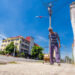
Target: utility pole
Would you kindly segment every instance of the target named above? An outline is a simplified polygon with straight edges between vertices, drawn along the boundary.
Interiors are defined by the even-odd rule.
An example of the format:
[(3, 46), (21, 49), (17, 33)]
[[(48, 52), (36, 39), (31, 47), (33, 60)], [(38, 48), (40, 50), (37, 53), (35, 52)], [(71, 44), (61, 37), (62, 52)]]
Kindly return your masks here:
[(13, 55), (15, 58), (15, 53), (16, 49), (15, 46), (15, 42), (14, 44), (14, 50)]
[(14, 47), (14, 58), (15, 56), (15, 50), (16, 52), (15, 48), (15, 44)]
[[(48, 9), (49, 15), (49, 28), (51, 28), (51, 22), (52, 10), (52, 3), (49, 3)], [(51, 35), (49, 31), (49, 52), (50, 54), (51, 44)]]
[[(56, 1), (58, 0), (55, 0), (48, 3), (44, 3), (43, 0), (40, 1), (42, 2), (44, 6), (48, 8), (49, 16), (49, 28), (51, 28), (51, 23), (52, 11), (52, 6), (53, 8), (52, 4)], [(49, 31), (49, 54), (50, 54), (51, 42), (51, 38), (50, 37), (51, 35)], [(37, 16), (35, 17), (43, 18), (45, 16)]]
[(52, 10), (52, 3), (49, 3), (48, 9), (49, 15), (49, 28), (51, 28), (51, 22)]

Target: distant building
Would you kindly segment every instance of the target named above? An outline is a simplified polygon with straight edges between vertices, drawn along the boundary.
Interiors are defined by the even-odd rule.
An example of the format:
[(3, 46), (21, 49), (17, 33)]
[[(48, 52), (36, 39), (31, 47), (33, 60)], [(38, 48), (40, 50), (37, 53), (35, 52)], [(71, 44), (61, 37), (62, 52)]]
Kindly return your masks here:
[(73, 51), (73, 59), (75, 64), (75, 2), (73, 2), (70, 6), (71, 19), (72, 26), (74, 38), (73, 47), (72, 45)]
[(21, 36), (15, 36), (17, 37), (12, 37), (5, 39), (3, 39), (0, 50), (3, 50), (1, 51), (5, 50), (6, 46), (12, 42), (14, 42), (14, 46), (15, 44), (17, 46), (17, 50), (20, 52), (23, 52), (28, 54), (31, 55), (31, 52), (32, 48), (34, 45), (38, 46), (40, 46), (35, 43), (34, 42), (34, 38), (32, 37), (27, 37), (25, 38)]
[(31, 54), (32, 47), (35, 45), (36, 46), (40, 46), (38, 44), (34, 43), (34, 38), (29, 36), (25, 38), (27, 39), (26, 40), (30, 42), (29, 49), (29, 54)]

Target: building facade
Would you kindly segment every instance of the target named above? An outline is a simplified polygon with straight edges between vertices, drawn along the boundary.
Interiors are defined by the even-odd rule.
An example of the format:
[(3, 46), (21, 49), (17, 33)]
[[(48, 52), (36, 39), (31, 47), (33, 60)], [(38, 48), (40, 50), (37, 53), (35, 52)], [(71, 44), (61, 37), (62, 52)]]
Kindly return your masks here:
[(73, 59), (75, 64), (75, 2), (73, 2), (70, 6), (71, 19), (72, 26), (73, 32), (74, 41), (73, 44)]
[(32, 47), (34, 46), (34, 38), (32, 37), (26, 37), (26, 40), (30, 42), (29, 50), (29, 54), (31, 54)]
[(20, 52), (28, 53), (29, 51), (30, 42), (25, 39), (23, 38), (25, 37), (19, 36), (15, 37), (13, 37), (5, 39), (3, 39), (0, 50), (3, 50), (1, 51), (5, 50), (6, 46), (12, 42), (14, 42), (14, 45), (18, 48), (16, 49)]
[(34, 38), (29, 36), (30, 37), (26, 37), (26, 40), (30, 42), (29, 51), (29, 55), (31, 55), (31, 51), (33, 46), (40, 46), (34, 42)]
[(6, 46), (12, 42), (14, 42), (14, 45), (18, 48), (16, 49), (20, 52), (23, 52), (27, 54), (31, 55), (31, 51), (33, 46), (35, 45), (38, 46), (35, 42), (34, 44), (34, 38), (32, 37), (27, 37), (25, 38), (21, 36), (16, 36), (18, 37), (12, 37), (5, 39), (3, 39), (0, 50), (3, 51), (5, 50)]

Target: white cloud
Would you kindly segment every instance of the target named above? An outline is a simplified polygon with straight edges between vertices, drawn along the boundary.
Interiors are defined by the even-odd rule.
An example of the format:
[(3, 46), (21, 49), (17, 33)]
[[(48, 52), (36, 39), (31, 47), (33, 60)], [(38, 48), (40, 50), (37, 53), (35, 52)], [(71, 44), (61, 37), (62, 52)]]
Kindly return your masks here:
[(0, 45), (1, 47), (2, 40), (7, 38), (5, 35), (5, 34), (0, 33)]
[(48, 41), (45, 37), (41, 36), (36, 36), (36, 39), (34, 39), (38, 42), (48, 42)]
[(4, 34), (0, 33), (0, 38), (2, 38), (6, 39), (7, 38)]

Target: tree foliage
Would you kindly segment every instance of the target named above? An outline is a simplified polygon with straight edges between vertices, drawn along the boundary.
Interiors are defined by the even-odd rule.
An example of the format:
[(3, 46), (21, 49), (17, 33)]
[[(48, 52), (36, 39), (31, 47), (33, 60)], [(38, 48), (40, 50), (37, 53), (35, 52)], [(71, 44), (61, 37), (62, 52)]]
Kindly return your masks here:
[(44, 56), (44, 54), (42, 53), (39, 54), (39, 59), (42, 60)]
[(21, 57), (25, 57), (25, 53), (23, 52), (21, 53), (20, 54)]
[(14, 48), (15, 48), (14, 42), (12, 42), (8, 45), (7, 45), (5, 49), (6, 53), (12, 54), (14, 52)]
[(71, 58), (69, 56), (65, 56), (65, 62), (68, 63), (72, 63), (73, 62)]
[(43, 59), (43, 48), (42, 47), (34, 46), (31, 51), (31, 54), (33, 58), (36, 58)]
[(6, 53), (4, 51), (0, 51), (0, 54), (4, 55)]

